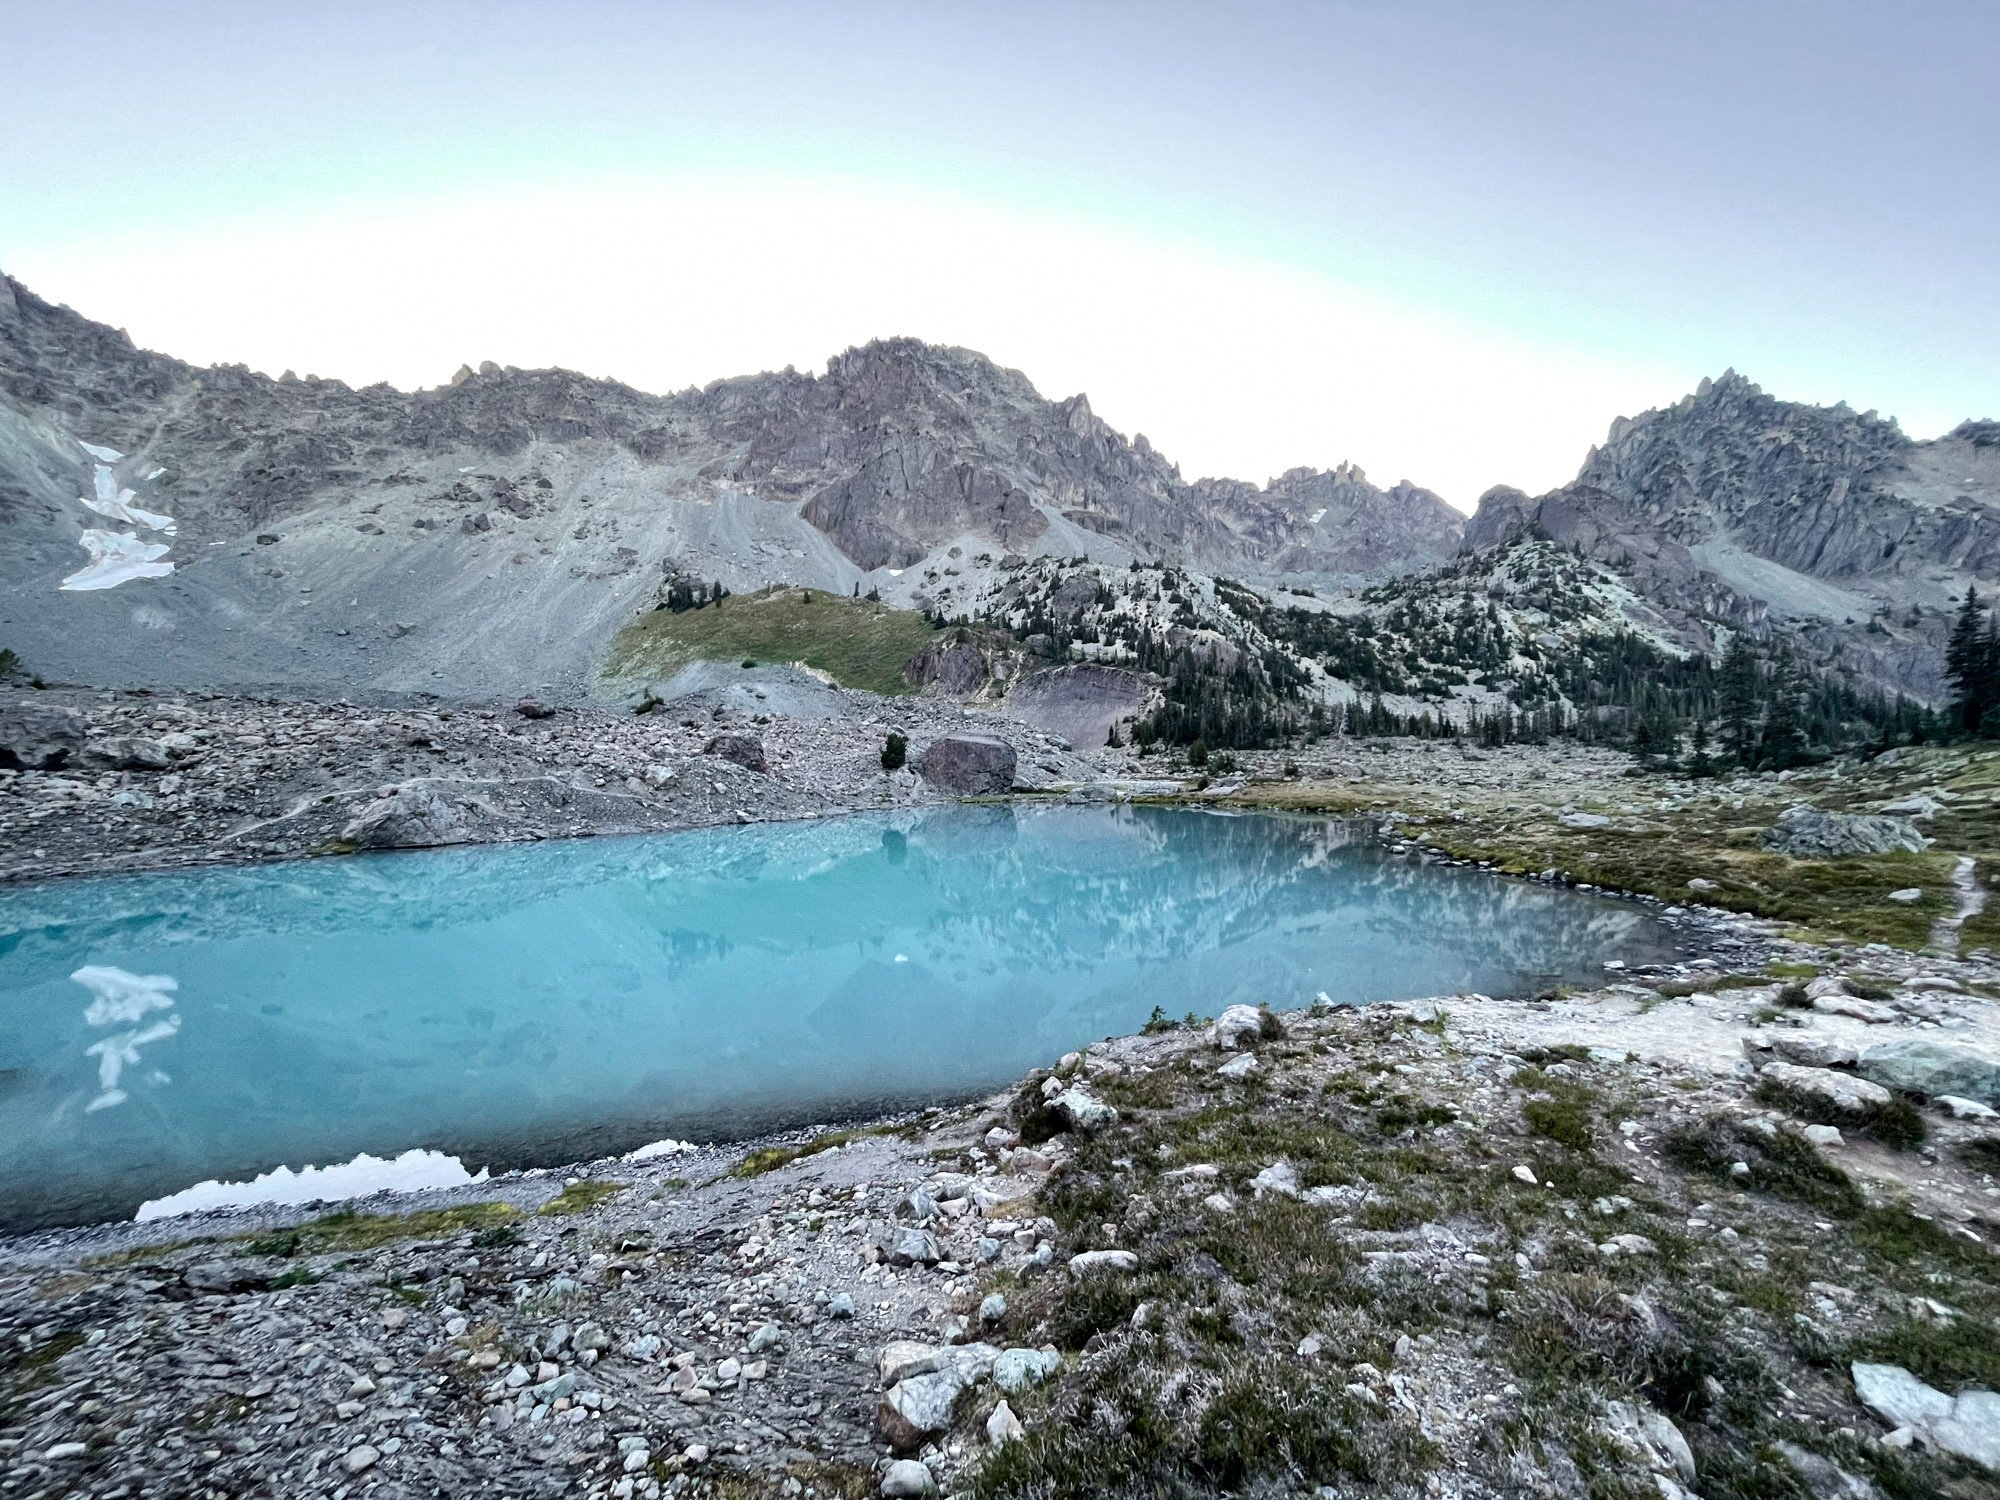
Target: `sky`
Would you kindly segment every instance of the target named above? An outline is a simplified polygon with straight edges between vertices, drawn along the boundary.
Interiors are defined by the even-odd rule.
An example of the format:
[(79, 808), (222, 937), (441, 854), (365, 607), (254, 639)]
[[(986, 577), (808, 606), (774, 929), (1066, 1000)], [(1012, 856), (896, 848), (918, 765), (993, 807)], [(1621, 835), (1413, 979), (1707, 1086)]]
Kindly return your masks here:
[(1894, 10), (1839, 0), (1447, 0), (1310, 4), (641, 3), (619, 0), (268, 4), (0, 0), (0, 267), (37, 291), (182, 358), (417, 388), (442, 384), (462, 362), (569, 367), (660, 392), (764, 368), (822, 369), (829, 355), (873, 337), (906, 335), (979, 349), (1057, 399), (1082, 390), (1113, 427), (1144, 434), (1186, 473), (1263, 480), (1294, 466), (1357, 462), (1380, 484), (1412, 479), (1467, 510), (1496, 482), (1537, 491), (1565, 482), (1615, 417), (1665, 404), (1730, 366), (1786, 398), (1878, 409), (1921, 437), (2000, 410), (2000, 91), (1992, 87), (2000, 5), (1932, 0)]

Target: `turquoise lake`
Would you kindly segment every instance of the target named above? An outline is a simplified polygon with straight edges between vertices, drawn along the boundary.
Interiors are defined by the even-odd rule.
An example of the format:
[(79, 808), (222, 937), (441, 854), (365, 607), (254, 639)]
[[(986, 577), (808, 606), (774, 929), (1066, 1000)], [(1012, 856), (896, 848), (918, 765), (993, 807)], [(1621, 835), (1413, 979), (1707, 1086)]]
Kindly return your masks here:
[(604, 840), (461, 849), (78, 881), (0, 891), (0, 1229), (102, 1220), (199, 1181), (426, 1147), (495, 1169), (576, 1162), (667, 1136), (709, 1140), (974, 1095), (1097, 1038), (1137, 1030), (1152, 1013), (1213, 1015), (1230, 1003), (1366, 1002), (1473, 990), (1507, 995), (1600, 976), (1605, 959), (1645, 963), (1677, 957), (1684, 941), (1643, 907), (1394, 855), (1357, 826), (1328, 820), (1153, 808), (1053, 806), (960, 808)]

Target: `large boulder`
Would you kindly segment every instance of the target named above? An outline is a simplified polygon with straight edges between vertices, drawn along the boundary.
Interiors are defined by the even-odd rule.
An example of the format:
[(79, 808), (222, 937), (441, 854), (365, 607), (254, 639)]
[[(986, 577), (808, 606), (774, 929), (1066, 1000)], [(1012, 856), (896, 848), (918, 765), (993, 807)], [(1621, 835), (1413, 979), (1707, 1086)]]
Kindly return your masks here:
[(469, 842), (475, 837), (464, 807), (431, 785), (400, 786), (367, 806), (342, 830), (342, 841), (359, 849), (432, 847)]
[(883, 1394), (877, 1410), (878, 1427), (895, 1452), (905, 1454), (915, 1451), (931, 1438), (950, 1427), (953, 1404), (969, 1383), (956, 1368), (949, 1368), (905, 1378)]
[(1833, 857), (1901, 851), (1920, 853), (1931, 843), (1908, 818), (1873, 815), (1852, 815), (1824, 812), (1805, 803), (1789, 807), (1761, 840), (1766, 848), (1795, 857)]
[(2000, 1394), (1972, 1389), (1953, 1397), (1934, 1389), (1900, 1366), (1854, 1363), (1851, 1368), (1858, 1401), (1894, 1429), (1907, 1429), (1943, 1452), (1961, 1457), (1991, 1470), (2000, 1470)]
[(80, 749), (87, 737), (81, 716), (67, 710), (23, 705), (0, 710), (0, 768), (47, 770), (60, 768)]
[(127, 771), (165, 771), (173, 765), (173, 756), (166, 746), (156, 740), (139, 736), (109, 736), (90, 741), (79, 757), (84, 764), (97, 768)]
[(1970, 1099), (1990, 1107), (2000, 1104), (2000, 1059), (1966, 1046), (1922, 1039), (1888, 1042), (1868, 1048), (1859, 1059), (1860, 1074), (1885, 1087), (1928, 1096), (1950, 1095)]
[(762, 773), (767, 772), (767, 762), (761, 738), (745, 733), (729, 732), (716, 735), (703, 747), (703, 754), (714, 756), (755, 772)]
[(1010, 791), (1015, 781), (1017, 757), (1013, 746), (1003, 739), (985, 735), (959, 734), (937, 738), (924, 751), (917, 768), (924, 779), (940, 789), (960, 795), (992, 795)]
[(1761, 1076), (1776, 1087), (1800, 1100), (1818, 1104), (1843, 1114), (1861, 1117), (1888, 1106), (1894, 1098), (1887, 1089), (1869, 1080), (1833, 1070), (1775, 1061), (1765, 1064), (1760, 1070)]

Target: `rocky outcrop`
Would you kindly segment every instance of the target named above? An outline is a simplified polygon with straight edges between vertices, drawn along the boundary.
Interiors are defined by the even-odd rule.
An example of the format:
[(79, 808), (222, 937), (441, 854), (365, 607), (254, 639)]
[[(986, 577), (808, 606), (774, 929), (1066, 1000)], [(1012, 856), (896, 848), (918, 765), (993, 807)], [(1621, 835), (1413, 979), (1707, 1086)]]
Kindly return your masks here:
[(918, 769), (923, 779), (940, 789), (964, 796), (1006, 794), (1014, 785), (1018, 760), (1013, 745), (996, 737), (966, 734), (945, 735), (931, 742), (920, 758)]
[(1920, 443), (1874, 413), (1780, 401), (1731, 370), (1670, 407), (1617, 420), (1570, 484), (1535, 498), (1505, 487), (1487, 492), (1464, 533), (1467, 549), (1488, 548), (1527, 531), (1628, 569), (1641, 591), (1761, 633), (1781, 627), (1823, 657), (1840, 644), (1881, 682), (1934, 698), (1941, 685), (1935, 658), (1950, 595), (2000, 572), (2000, 451), (1981, 438), (1991, 423), (1966, 423), (1943, 438)]
[(1801, 803), (1785, 810), (1775, 826), (1762, 835), (1765, 848), (1796, 857), (1830, 857), (1884, 854), (1900, 850), (1920, 854), (1931, 842), (1908, 819), (1876, 815), (1850, 815), (1829, 813)]
[(17, 706), (0, 713), (0, 768), (46, 770), (62, 767), (84, 744), (85, 732), (81, 717), (70, 711)]

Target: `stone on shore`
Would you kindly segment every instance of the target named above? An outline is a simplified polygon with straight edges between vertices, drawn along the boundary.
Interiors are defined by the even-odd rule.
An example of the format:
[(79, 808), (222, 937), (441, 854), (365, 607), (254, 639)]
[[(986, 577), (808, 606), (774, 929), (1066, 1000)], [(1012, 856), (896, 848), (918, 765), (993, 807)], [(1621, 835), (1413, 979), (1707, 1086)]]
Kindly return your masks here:
[(1012, 789), (1016, 778), (1017, 758), (1013, 745), (994, 736), (955, 734), (936, 738), (923, 752), (917, 768), (923, 779), (939, 789), (963, 796), (1004, 794)]

